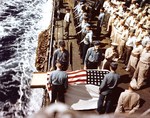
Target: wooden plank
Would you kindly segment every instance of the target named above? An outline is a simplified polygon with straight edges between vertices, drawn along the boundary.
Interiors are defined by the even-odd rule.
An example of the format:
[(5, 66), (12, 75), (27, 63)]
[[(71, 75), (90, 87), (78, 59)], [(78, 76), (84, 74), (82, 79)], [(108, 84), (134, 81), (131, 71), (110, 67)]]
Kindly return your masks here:
[(31, 84), (30, 87), (33, 88), (46, 88), (47, 80), (47, 73), (45, 72), (36, 72), (32, 74), (34, 75), (33, 76), (31, 80)]

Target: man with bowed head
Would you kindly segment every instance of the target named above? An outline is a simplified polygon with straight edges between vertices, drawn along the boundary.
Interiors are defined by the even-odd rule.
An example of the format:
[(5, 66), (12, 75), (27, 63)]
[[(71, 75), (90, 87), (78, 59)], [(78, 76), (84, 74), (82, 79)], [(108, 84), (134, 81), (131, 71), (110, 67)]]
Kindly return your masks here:
[(105, 103), (105, 107), (106, 105), (104, 113), (110, 113), (111, 109), (111, 106), (114, 93), (114, 89), (117, 87), (119, 79), (120, 79), (120, 75), (116, 73), (116, 72), (118, 65), (116, 62), (111, 62), (110, 65), (110, 73), (106, 74), (99, 88), (99, 92), (100, 90), (99, 95), (100, 93), (99, 97), (97, 109), (98, 113), (101, 114), (103, 113), (103, 106), (104, 100), (106, 100)]
[(64, 104), (65, 100), (64, 93), (65, 93), (67, 88), (68, 88), (68, 76), (66, 72), (64, 71), (62, 71), (62, 65), (60, 61), (57, 61), (56, 64), (57, 69), (51, 72), (50, 75), (49, 83), (50, 83), (52, 91), (51, 96), (52, 96), (51, 103), (54, 103), (56, 99), (57, 100), (60, 102), (63, 102)]
[(99, 41), (95, 41), (94, 43), (94, 47), (89, 48), (87, 51), (84, 62), (84, 69), (96, 69), (100, 66), (102, 59), (102, 53), (100, 47), (100, 42)]
[(56, 61), (60, 61), (62, 65), (62, 70), (65, 71), (68, 69), (69, 61), (69, 54), (68, 50), (65, 49), (65, 42), (62, 40), (60, 40), (59, 43), (59, 48), (55, 50), (53, 55), (52, 62), (52, 66), (50, 70), (51, 70), (51, 71), (56, 69), (56, 65), (55, 67), (56, 64)]

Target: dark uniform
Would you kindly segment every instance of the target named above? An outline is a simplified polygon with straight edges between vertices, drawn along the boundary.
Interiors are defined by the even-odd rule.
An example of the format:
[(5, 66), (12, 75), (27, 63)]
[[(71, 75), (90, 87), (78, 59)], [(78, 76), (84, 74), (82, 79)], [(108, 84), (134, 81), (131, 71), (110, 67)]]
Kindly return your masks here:
[(66, 11), (66, 13), (64, 17), (65, 27), (64, 25), (65, 33), (65, 38), (68, 39), (69, 37), (69, 27), (71, 22), (71, 18), (69, 17), (71, 17), (70, 13), (70, 9), (67, 8)]
[[(85, 57), (84, 64), (86, 67), (86, 69), (97, 69), (100, 64), (102, 60), (102, 53), (100, 49), (98, 48), (99, 49), (95, 49), (95, 47), (92, 47), (88, 49)], [(98, 43), (100, 42), (98, 42), (94, 44), (95, 46), (100, 44)]]
[(101, 9), (101, 11), (98, 17), (97, 26), (96, 34), (97, 38), (99, 38), (101, 33), (101, 31), (104, 19), (104, 9)]
[(64, 51), (62, 51), (59, 49), (55, 50), (55, 51), (53, 55), (52, 64), (52, 68), (53, 66), (55, 70), (56, 69), (55, 64), (56, 66), (56, 61), (60, 61), (62, 65), (62, 70), (65, 71), (68, 69), (69, 61), (69, 53), (65, 48)]
[(84, 60), (88, 49), (92, 43), (93, 39), (93, 32), (94, 31), (90, 30), (90, 26), (88, 25), (85, 27), (89, 29), (86, 29), (86, 33), (85, 31), (86, 34), (84, 38), (80, 43), (82, 43), (82, 60), (84, 64)]
[(51, 94), (52, 98), (51, 103), (54, 103), (56, 99), (59, 101), (64, 103), (65, 101), (65, 99), (64, 94), (66, 90), (68, 87), (68, 77), (67, 73), (58, 69), (56, 70), (51, 72), (50, 77), (49, 83), (50, 83), (52, 88), (52, 92)]
[[(113, 91), (116, 86), (117, 86), (119, 78), (120, 78), (120, 74), (119, 76), (118, 74), (114, 72), (110, 72), (110, 73), (105, 75), (104, 79), (101, 84), (99, 90), (100, 90), (100, 94), (98, 102), (98, 106), (97, 111), (100, 113), (102, 113), (104, 98), (106, 101), (105, 106), (106, 104), (105, 113), (109, 113), (110, 111), (111, 104), (113, 97)], [(116, 66), (114, 63), (111, 63), (111, 65)]]

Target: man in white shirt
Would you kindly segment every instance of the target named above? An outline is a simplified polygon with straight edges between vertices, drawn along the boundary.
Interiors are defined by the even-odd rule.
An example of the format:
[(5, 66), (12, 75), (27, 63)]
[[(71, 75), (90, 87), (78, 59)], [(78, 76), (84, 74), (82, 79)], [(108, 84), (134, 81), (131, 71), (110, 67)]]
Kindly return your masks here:
[(144, 38), (143, 36), (142, 43), (142, 44), (144, 48), (149, 41), (150, 43), (150, 36), (148, 32), (149, 31), (144, 30), (146, 31), (142, 33), (144, 33)]
[(93, 32), (90, 27), (90, 25), (87, 25), (86, 28), (86, 33), (85, 31), (86, 34), (82, 41), (79, 43), (83, 43), (81, 44), (82, 46), (82, 63), (84, 63), (85, 56), (88, 49), (92, 43), (93, 39)]
[(66, 8), (66, 13), (64, 18), (65, 28), (65, 37), (66, 39), (69, 38), (69, 26), (71, 21), (70, 20), (71, 15), (70, 14), (70, 9), (68, 8)]

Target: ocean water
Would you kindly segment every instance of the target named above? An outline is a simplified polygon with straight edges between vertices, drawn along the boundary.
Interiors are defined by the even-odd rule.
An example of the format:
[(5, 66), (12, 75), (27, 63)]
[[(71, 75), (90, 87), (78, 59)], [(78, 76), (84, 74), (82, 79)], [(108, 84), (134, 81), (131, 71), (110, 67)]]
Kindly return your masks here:
[(22, 118), (34, 114), (32, 113), (37, 112), (40, 108), (42, 103), (42, 99), (43, 89), (30, 89), (30, 81), (32, 77), (32, 73), (37, 71), (35, 67), (36, 48), (38, 41), (38, 34), (45, 29), (47, 29), (50, 23), (51, 19), (51, 15), (53, 7), (52, 4), (53, 0), (0, 0), (0, 117)]

